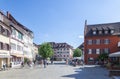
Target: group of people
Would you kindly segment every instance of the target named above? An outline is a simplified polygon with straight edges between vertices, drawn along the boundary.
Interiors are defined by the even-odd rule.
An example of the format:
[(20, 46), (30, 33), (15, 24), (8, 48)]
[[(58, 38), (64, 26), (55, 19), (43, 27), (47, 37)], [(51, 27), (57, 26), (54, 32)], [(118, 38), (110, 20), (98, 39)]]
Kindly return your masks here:
[[(50, 62), (46, 59), (42, 59), (38, 61), (37, 60), (31, 61), (27, 61), (26, 64), (29, 66), (27, 67), (31, 67), (37, 65), (41, 65), (42, 68), (44, 66), (45, 69), (46, 67), (49, 63)], [(21, 67), (23, 68), (25, 63), (24, 62), (21, 62)], [(51, 60), (51, 64), (53, 64), (53, 60)]]
[[(41, 68), (43, 64), (45, 69), (46, 67), (49, 63), (50, 62), (46, 59), (42, 59), (38, 62), (40, 62)], [(51, 64), (53, 64), (53, 60), (51, 60)]]

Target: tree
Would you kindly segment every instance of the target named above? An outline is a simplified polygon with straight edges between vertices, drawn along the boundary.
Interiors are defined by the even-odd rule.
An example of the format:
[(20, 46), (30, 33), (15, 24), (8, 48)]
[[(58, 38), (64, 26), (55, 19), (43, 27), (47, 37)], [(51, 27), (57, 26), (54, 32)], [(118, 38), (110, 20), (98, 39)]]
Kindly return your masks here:
[(74, 57), (80, 57), (82, 55), (82, 51), (78, 48), (74, 50), (73, 58)]
[(41, 55), (43, 58), (47, 59), (46, 58), (54, 56), (53, 55), (53, 51), (52, 46), (48, 43), (44, 43), (39, 47), (38, 51), (40, 56)]
[(103, 53), (99, 55), (98, 58), (99, 59), (102, 61), (106, 60), (107, 58), (108, 60), (108, 53)]

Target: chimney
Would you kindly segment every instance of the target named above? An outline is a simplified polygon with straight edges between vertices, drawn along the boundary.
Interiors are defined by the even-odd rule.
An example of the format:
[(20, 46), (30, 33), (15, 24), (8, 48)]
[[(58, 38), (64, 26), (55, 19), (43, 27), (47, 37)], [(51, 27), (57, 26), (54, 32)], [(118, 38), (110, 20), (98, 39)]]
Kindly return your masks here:
[(87, 27), (87, 20), (85, 20), (84, 31), (84, 37), (86, 35)]
[(7, 10), (7, 17), (10, 18), (10, 14)]

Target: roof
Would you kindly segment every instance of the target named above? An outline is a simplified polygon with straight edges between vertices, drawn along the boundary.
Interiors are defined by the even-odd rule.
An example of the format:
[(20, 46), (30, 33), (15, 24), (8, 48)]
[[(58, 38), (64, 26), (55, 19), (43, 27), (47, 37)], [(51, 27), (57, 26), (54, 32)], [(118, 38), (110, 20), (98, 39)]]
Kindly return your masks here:
[(70, 45), (66, 43), (59, 43), (51, 42), (47, 42), (51, 44), (53, 48), (72, 48), (70, 49), (74, 48)]
[(116, 22), (114, 23), (110, 23), (98, 24), (90, 25), (86, 25), (87, 29), (86, 27), (86, 35), (84, 36), (93, 36), (92, 31), (101, 31), (99, 30), (104, 31), (108, 30), (106, 31), (113, 30), (114, 30), (114, 33), (111, 35), (118, 35), (119, 34), (120, 36), (120, 22)]
[(7, 13), (7, 18), (10, 20), (15, 24), (19, 26), (25, 30), (33, 33), (32, 31), (20, 23), (8, 12)]
[(80, 49), (84, 49), (84, 43), (83, 43), (79, 46), (77, 47)]

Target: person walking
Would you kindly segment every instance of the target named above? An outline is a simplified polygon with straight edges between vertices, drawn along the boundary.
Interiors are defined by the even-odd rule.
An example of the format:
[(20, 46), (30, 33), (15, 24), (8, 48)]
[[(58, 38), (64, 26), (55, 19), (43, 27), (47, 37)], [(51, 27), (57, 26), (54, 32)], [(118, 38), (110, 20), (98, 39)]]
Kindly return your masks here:
[(44, 68), (46, 68), (46, 63), (47, 63), (46, 59), (44, 59), (43, 64), (44, 64)]
[(4, 72), (6, 68), (6, 64), (4, 62), (3, 67)]
[(22, 60), (21, 64), (21, 68), (25, 67), (24, 66), (24, 62)]

